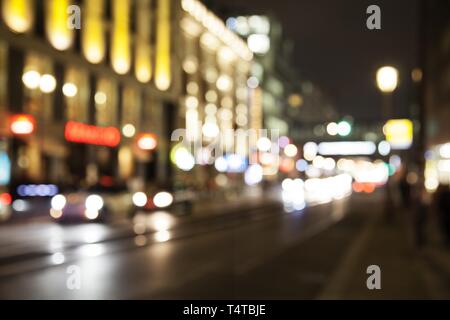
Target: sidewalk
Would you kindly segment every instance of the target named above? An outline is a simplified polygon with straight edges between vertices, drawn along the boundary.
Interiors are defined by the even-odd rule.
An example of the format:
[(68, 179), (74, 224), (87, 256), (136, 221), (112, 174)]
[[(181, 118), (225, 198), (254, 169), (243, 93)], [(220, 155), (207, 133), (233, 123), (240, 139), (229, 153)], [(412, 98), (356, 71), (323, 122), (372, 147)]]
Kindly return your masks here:
[[(450, 299), (450, 252), (435, 241), (431, 242), (421, 248), (417, 248), (414, 243), (412, 217), (412, 212), (404, 210), (397, 210), (395, 220), (391, 223), (386, 223), (381, 214), (377, 216), (363, 228), (360, 234), (353, 242), (325, 290), (319, 295), (318, 299)], [(369, 276), (366, 271), (369, 265), (378, 265), (381, 269), (381, 290), (369, 290), (365, 284)], [(433, 238), (436, 231), (432, 221), (430, 221), (427, 232), (428, 238)]]

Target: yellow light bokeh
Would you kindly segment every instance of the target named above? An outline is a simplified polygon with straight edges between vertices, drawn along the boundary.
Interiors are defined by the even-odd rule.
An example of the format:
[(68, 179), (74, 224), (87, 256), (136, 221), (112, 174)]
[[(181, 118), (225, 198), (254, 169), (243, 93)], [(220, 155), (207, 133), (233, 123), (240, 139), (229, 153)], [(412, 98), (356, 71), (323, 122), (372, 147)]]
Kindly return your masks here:
[(68, 27), (68, 16), (67, 9), (72, 3), (68, 0), (46, 0), (46, 11), (47, 15), (45, 21), (46, 29), (46, 33), (49, 40), (53, 47), (61, 51), (67, 50), (72, 45), (74, 36), (73, 30)]
[(99, 0), (95, 1), (86, 1), (85, 4), (84, 11), (85, 15), (83, 20), (83, 25), (81, 38), (83, 51), (84, 55), (88, 61), (94, 64), (100, 63), (105, 58), (105, 39), (103, 18), (104, 10), (104, 0)]
[(113, 0), (113, 26), (112, 37), (111, 58), (113, 69), (119, 74), (123, 75), (129, 72), (131, 65), (130, 31), (129, 19), (130, 17), (130, 0)]
[(153, 71), (151, 61), (151, 53), (150, 36), (151, 30), (149, 21), (150, 21), (150, 0), (142, 0), (137, 2), (136, 12), (137, 18), (137, 41), (135, 45), (135, 75), (138, 81), (142, 83), (148, 83), (151, 79)]
[(157, 23), (156, 46), (156, 55), (155, 78), (155, 84), (158, 89), (162, 91), (168, 90), (171, 84), (171, 61), (170, 54), (171, 56), (170, 13), (170, 0), (159, 0), (157, 12)]
[(413, 141), (413, 124), (411, 120), (407, 119), (397, 119), (393, 120), (389, 120), (386, 124), (383, 129), (386, 137), (386, 141), (389, 142), (393, 149), (408, 149), (411, 145)]
[(7, 26), (13, 31), (19, 33), (24, 33), (30, 30), (33, 24), (34, 18), (33, 14), (34, 0), (3, 0), (3, 4), (2, 9), (3, 18)]

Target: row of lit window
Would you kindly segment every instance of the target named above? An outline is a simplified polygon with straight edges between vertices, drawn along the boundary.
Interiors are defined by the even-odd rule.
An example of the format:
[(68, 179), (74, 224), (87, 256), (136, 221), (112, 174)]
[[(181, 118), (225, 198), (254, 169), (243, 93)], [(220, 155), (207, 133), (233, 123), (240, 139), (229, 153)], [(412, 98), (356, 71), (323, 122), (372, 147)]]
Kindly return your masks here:
[[(31, 102), (26, 107), (26, 111), (35, 114), (46, 114), (50, 117), (51, 103), (52, 99), (45, 99), (56, 90), (57, 82), (53, 74), (54, 72), (51, 60), (41, 55), (30, 53), (25, 57), (25, 65), (22, 80), (26, 88), (25, 95)], [(67, 119), (84, 122), (88, 122), (88, 107), (90, 93), (88, 73), (73, 67), (68, 67), (65, 72), (62, 88), (62, 92), (65, 97), (67, 107), (66, 111)], [(96, 110), (96, 124), (104, 126), (113, 126), (117, 125), (117, 106), (118, 102), (117, 91), (117, 85), (113, 80), (105, 78), (99, 78), (96, 85), (94, 97)], [(137, 90), (131, 87), (124, 87), (123, 94), (122, 122), (125, 128), (125, 136), (134, 136), (135, 126), (141, 122), (140, 112), (141, 108), (141, 103), (139, 94)], [(133, 124), (133, 131), (130, 126), (126, 124)], [(37, 105), (37, 109), (33, 107)]]
[[(119, 74), (123, 75), (129, 73), (132, 67), (131, 62), (133, 53), (135, 62), (134, 73), (137, 80), (143, 83), (148, 83), (152, 78), (153, 72), (152, 61), (151, 26), (150, 22), (151, 12), (150, 0), (141, 0), (135, 2), (137, 25), (136, 34), (133, 35), (130, 26), (131, 9), (134, 0), (103, 0), (89, 1), (85, 0), (80, 11), (83, 15), (81, 22), (81, 42), (83, 54), (90, 63), (97, 64), (104, 61), (106, 53), (106, 34), (105, 7), (106, 1), (110, 1), (112, 10), (111, 47), (111, 54), (110, 58), (113, 69)], [(167, 90), (171, 84), (171, 39), (170, 35), (171, 31), (171, 0), (158, 0), (156, 12), (155, 75), (155, 84), (159, 90)], [(60, 52), (72, 48), (76, 31), (70, 24), (77, 12), (69, 10), (74, 3), (70, 0), (45, 0), (45, 25), (46, 35), (51, 45)], [(26, 33), (32, 30), (35, 19), (35, 9), (36, 4), (34, 0), (2, 0), (3, 21), (12, 31), (18, 33)], [(132, 51), (132, 40), (134, 36), (134, 51)]]

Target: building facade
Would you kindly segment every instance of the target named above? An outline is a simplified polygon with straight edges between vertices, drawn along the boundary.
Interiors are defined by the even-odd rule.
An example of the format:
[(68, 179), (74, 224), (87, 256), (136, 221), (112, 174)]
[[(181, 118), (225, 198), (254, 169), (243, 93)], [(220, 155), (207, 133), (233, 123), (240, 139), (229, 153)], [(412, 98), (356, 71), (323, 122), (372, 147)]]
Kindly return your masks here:
[[(198, 161), (193, 166), (179, 167), (171, 155), (176, 142), (170, 141), (177, 128), (186, 129), (187, 139), (196, 140), (201, 136), (207, 140), (226, 131), (250, 127), (250, 95), (246, 83), (253, 56), (244, 43), (225, 28), (224, 24), (197, 0), (107, 0), (91, 1), (53, 0), (0, 0), (0, 156), (2, 160), (2, 178), (0, 182), (3, 188), (10, 188), (20, 183), (54, 183), (60, 185), (86, 186), (98, 183), (108, 185), (133, 184), (134, 189), (142, 188), (147, 184), (171, 184), (183, 174), (196, 175)], [(186, 160), (186, 154), (176, 153), (174, 158)], [(187, 157), (196, 157), (193, 152)]]

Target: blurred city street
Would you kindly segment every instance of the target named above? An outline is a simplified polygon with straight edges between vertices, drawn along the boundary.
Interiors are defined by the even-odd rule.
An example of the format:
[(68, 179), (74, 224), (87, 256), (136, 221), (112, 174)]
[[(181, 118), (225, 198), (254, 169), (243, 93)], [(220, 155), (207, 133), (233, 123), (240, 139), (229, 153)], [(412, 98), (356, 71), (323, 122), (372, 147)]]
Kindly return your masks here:
[[(251, 205), (244, 209), (226, 211), (211, 217), (174, 217), (168, 213), (157, 212), (129, 224), (124, 221), (109, 225), (96, 224), (60, 226), (44, 221), (27, 225), (1, 228), (0, 297), (4, 299), (241, 299), (247, 298), (276, 299), (354, 298), (381, 299), (416, 299), (449, 298), (450, 255), (439, 252), (439, 259), (428, 256), (414, 248), (408, 226), (400, 221), (409, 217), (398, 216), (393, 224), (386, 224), (378, 214), (377, 205), (384, 196), (380, 193), (372, 197), (358, 195), (347, 199), (307, 208), (303, 212), (286, 213), (275, 200)], [(382, 292), (369, 292), (366, 287), (366, 268), (374, 262), (381, 266), (383, 273)], [(71, 291), (66, 288), (66, 267), (76, 265), (82, 269), (81, 290)], [(154, 225), (162, 224), (165, 219), (172, 221), (167, 230), (155, 231)], [(146, 226), (139, 230), (139, 223)], [(400, 237), (395, 233), (400, 228)]]
[(281, 0), (0, 0), (0, 299), (89, 299), (206, 299), (450, 299), (450, 63), (450, 2), (446, 0), (380, 0), (374, 5), (362, 0)]

